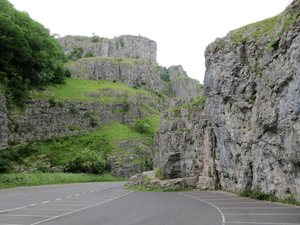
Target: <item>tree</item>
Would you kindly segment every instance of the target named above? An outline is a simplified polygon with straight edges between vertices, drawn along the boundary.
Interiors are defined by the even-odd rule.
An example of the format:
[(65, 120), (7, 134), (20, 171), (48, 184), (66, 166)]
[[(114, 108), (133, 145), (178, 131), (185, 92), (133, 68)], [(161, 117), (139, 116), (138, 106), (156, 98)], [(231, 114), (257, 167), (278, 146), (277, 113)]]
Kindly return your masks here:
[[(44, 85), (50, 83), (65, 83), (64, 72), (62, 61), (65, 54), (62, 47), (57, 41), (54, 36), (50, 35), (49, 30), (39, 23), (31, 19), (27, 12), (21, 12), (15, 9), (11, 3), (6, 0), (0, 0), (0, 73), (1, 77), (0, 82), (7, 87), (6, 96), (8, 96), (8, 102), (16, 101), (17, 104), (21, 106), (24, 104), (24, 98), (26, 101), (26, 90), (28, 90), (29, 85)], [(22, 98), (16, 86), (20, 87), (24, 91), (24, 95)]]

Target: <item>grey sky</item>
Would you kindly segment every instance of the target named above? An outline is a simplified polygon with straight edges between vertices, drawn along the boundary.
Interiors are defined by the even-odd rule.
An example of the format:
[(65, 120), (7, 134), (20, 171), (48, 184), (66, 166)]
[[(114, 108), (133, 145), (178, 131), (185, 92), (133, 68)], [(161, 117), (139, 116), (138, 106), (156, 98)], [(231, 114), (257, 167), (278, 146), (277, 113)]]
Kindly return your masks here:
[(9, 0), (19, 11), (27, 11), (31, 17), (41, 23), (53, 33), (57, 33), (61, 36), (70, 35), (77, 35), (92, 36), (93, 32), (102, 37), (106, 37), (111, 38), (125, 34), (138, 35), (147, 37), (157, 42), (158, 47), (157, 56), (157, 60), (160, 65), (168, 67), (172, 65), (176, 65), (181, 64), (189, 76), (203, 82), (205, 67), (204, 55), (205, 47), (217, 38), (225, 36), (229, 31), (251, 23), (277, 15), (287, 7), (291, 0), (183, 0), (153, 0), (149, 1), (143, 0), (86, 0), (82, 1), (64, 0)]

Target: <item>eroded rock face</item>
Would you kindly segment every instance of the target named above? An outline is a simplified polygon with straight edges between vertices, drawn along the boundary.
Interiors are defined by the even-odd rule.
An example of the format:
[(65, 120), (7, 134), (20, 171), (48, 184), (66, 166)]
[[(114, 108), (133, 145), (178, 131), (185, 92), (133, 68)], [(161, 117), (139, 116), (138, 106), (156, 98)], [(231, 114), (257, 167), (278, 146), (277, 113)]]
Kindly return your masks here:
[[(205, 52), (206, 63), (205, 84), (206, 106), (204, 112), (200, 110), (188, 117), (184, 108), (163, 114), (159, 130), (159, 134), (155, 139), (155, 167), (169, 168), (168, 160), (171, 154), (178, 152), (181, 154), (180, 161), (176, 161), (175, 166), (181, 165), (178, 176), (199, 176), (198, 188), (219, 187), (230, 190), (237, 191), (247, 188), (251, 188), (283, 198), (292, 197), (300, 202), (300, 124), (299, 120), (300, 104), (300, 17), (277, 39), (277, 34), (282, 30), (283, 22), (276, 25), (272, 34), (262, 35), (259, 39), (255, 39), (251, 34), (259, 29), (255, 28), (245, 29), (230, 32), (225, 38), (217, 40), (208, 46)], [(299, 1), (294, 1), (289, 9), (291, 14), (300, 9)], [(237, 33), (244, 37), (243, 41), (236, 41), (232, 39)]]
[(6, 99), (4, 95), (0, 92), (0, 149), (2, 149), (8, 147), (8, 133), (7, 135), (8, 130), (7, 125), (8, 125), (8, 121), (6, 109), (5, 105), (6, 103)]
[(78, 36), (69, 36), (63, 37), (58, 39), (59, 43), (63, 46), (65, 53), (67, 54), (73, 51), (74, 47), (82, 47), (84, 50), (82, 55), (85, 56), (87, 52), (91, 51), (94, 56), (114, 57), (121, 58), (126, 58), (139, 59), (144, 60), (155, 65), (157, 64), (156, 57), (157, 46), (156, 42), (144, 37), (141, 37), (129, 35), (125, 35), (111, 39), (104, 38), (98, 42), (92, 42), (92, 37)]
[[(10, 119), (7, 118), (5, 106), (5, 98), (1, 93), (0, 98), (1, 103), (0, 108), (0, 121), (1, 125), (0, 130), (0, 149), (8, 148), (8, 142), (22, 143), (27, 141), (26, 140), (51, 138), (54, 135), (60, 136), (73, 135), (98, 129), (104, 124), (116, 121), (123, 121), (128, 124), (133, 124), (134, 120), (147, 117), (149, 113), (151, 114), (156, 113), (147, 108), (142, 104), (146, 104), (157, 110), (161, 111), (165, 110), (169, 106), (168, 99), (165, 99), (165, 106), (157, 96), (146, 95), (140, 94), (127, 96), (124, 92), (108, 89), (102, 89), (103, 93), (99, 94), (91, 93), (87, 94), (96, 100), (88, 102), (64, 100), (59, 100), (54, 104), (50, 104), (48, 99), (27, 99), (25, 113), (15, 112), (10, 112)], [(125, 113), (120, 111), (123, 107), (123, 102), (99, 103), (96, 99), (100, 99), (104, 96), (116, 99), (122, 99), (127, 98), (130, 103), (130, 113)], [(96, 121), (92, 120), (94, 116), (98, 117)]]

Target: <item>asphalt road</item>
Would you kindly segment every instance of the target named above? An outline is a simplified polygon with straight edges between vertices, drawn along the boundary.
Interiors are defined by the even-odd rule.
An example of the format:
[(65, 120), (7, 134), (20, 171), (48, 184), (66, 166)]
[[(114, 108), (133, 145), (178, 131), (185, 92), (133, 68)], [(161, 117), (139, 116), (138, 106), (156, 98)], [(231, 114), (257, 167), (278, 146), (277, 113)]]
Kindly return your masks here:
[(122, 189), (124, 182), (109, 183), (68, 184), (62, 185), (51, 185), (36, 187), (25, 187), (12, 189), (0, 190), (0, 225), (33, 225), (37, 224), (48, 225), (126, 225), (230, 225), (260, 225), (287, 225), (296, 224), (300, 225), (300, 207), (296, 207), (282, 204), (257, 201), (238, 197), (232, 194), (224, 192), (208, 191), (193, 191), (164, 193), (154, 192), (135, 192)]

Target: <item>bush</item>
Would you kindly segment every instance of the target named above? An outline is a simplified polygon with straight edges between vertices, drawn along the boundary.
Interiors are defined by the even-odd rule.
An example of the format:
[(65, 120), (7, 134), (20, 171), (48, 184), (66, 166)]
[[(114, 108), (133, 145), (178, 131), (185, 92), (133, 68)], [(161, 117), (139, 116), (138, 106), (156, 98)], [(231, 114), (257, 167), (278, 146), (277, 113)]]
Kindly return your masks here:
[(56, 98), (53, 97), (49, 98), (49, 103), (51, 107), (54, 107), (56, 103), (55, 99)]
[(99, 36), (95, 35), (94, 35), (91, 40), (93, 41), (91, 42), (100, 42), (102, 40)]
[(74, 114), (78, 114), (79, 112), (79, 106), (74, 103), (73, 105), (72, 103), (72, 107), (70, 109), (70, 113)]
[(155, 172), (155, 176), (161, 180), (163, 179), (162, 174), (162, 167), (159, 167)]
[(68, 57), (70, 59), (76, 60), (82, 58), (83, 48), (81, 47), (74, 47), (73, 50)]
[(82, 173), (80, 172), (89, 173), (96, 173), (94, 174), (100, 173), (104, 170), (106, 163), (106, 161), (100, 157), (99, 156), (97, 152), (89, 150), (90, 149), (86, 149), (80, 152), (81, 153), (76, 154), (74, 158), (68, 162), (64, 169), (65, 172)]
[(143, 119), (141, 118), (136, 120), (135, 119), (133, 127), (135, 131), (139, 132), (140, 133), (149, 133), (151, 128), (151, 126), (149, 124), (149, 119), (147, 118)]
[(65, 76), (69, 78), (72, 76), (71, 70), (67, 68), (65, 70)]
[(170, 74), (165, 73), (161, 73), (163, 74), (160, 74), (161, 79), (167, 82), (170, 81)]
[(93, 53), (90, 51), (86, 53), (85, 57), (94, 57)]
[(122, 36), (120, 39), (121, 48), (122, 47), (124, 47), (124, 40)]
[(123, 105), (121, 111), (122, 112), (128, 112), (130, 109), (130, 101), (128, 99), (124, 98), (122, 104), (123, 102)]
[(100, 119), (99, 116), (95, 115), (96, 116), (91, 116), (91, 125), (94, 127), (97, 125)]

